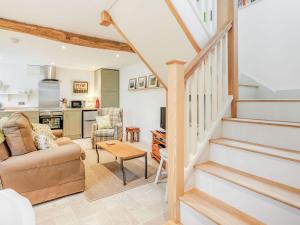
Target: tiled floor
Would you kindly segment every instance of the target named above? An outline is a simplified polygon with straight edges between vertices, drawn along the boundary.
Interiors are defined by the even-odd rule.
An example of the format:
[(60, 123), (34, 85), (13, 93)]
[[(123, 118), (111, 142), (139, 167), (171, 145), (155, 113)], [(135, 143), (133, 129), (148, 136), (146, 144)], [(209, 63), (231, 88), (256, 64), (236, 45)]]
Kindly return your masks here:
[[(149, 184), (106, 198), (91, 202), (87, 201), (83, 193), (77, 194), (59, 199), (35, 206), (34, 208), (36, 215), (37, 225), (160, 225), (166, 222), (166, 202), (164, 201), (165, 183), (159, 184)], [(86, 148), (89, 143), (81, 140), (79, 143)], [(140, 147), (145, 149), (144, 145)]]

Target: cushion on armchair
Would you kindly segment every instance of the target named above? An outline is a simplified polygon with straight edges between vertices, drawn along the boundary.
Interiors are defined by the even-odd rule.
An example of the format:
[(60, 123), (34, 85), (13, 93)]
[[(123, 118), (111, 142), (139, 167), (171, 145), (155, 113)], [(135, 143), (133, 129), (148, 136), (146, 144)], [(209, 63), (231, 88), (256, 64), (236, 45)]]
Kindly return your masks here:
[(104, 116), (97, 116), (96, 119), (98, 127), (98, 129), (108, 129), (112, 128), (110, 119), (110, 115), (106, 115)]

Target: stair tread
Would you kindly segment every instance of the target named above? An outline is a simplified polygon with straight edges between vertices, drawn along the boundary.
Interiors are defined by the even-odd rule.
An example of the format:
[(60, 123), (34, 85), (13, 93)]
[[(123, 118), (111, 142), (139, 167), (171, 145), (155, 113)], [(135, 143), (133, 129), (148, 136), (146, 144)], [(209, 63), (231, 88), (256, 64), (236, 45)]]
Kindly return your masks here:
[(280, 126), (291, 127), (300, 128), (300, 123), (298, 122), (287, 122), (281, 121), (267, 120), (253, 119), (235, 118), (224, 118), (221, 120), (226, 121), (236, 122), (245, 123), (251, 123), (260, 124), (269, 125)]
[(183, 202), (188, 205), (198, 212), (204, 215), (213, 221), (218, 224), (227, 225), (233, 225), (254, 224), (258, 225), (263, 223), (248, 215), (225, 203), (207, 194), (196, 189), (192, 189), (184, 194), (185, 195), (179, 199)]
[(279, 148), (275, 147), (258, 144), (249, 142), (236, 140), (225, 138), (220, 138), (218, 139), (214, 139), (210, 140), (210, 143), (221, 145), (229, 147), (237, 148), (239, 149), (253, 152), (270, 156), (292, 161), (299, 162), (300, 162), (300, 151), (288, 149)]
[(260, 177), (249, 174), (214, 162), (210, 161), (205, 163), (196, 165), (195, 168), (220, 178), (236, 184), (241, 186), (250, 190), (266, 196), (275, 200), (296, 208), (300, 209), (300, 189), (295, 188)]
[(241, 83), (237, 86), (244, 87), (255, 88), (259, 88), (259, 85), (252, 84), (242, 83)]

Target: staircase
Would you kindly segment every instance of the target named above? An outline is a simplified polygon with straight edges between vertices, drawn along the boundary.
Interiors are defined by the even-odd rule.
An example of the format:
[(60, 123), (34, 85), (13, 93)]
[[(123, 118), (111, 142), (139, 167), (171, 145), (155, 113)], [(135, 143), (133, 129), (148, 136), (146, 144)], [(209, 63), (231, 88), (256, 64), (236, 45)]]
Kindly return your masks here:
[[(200, 225), (223, 224), (229, 225), (252, 224), (269, 224), (273, 225), (300, 224), (300, 101), (296, 99), (292, 100), (266, 99), (260, 100), (254, 99), (258, 86), (254, 84), (242, 83), (238, 86), (237, 51), (237, 14), (238, 2), (234, 0), (192, 0), (185, 2), (197, 7), (201, 24), (201, 38), (196, 37), (189, 17), (183, 12), (189, 7), (179, 0), (149, 1), (131, 0), (132, 8), (126, 7), (127, 1), (118, 0), (109, 11), (114, 26), (125, 38), (149, 68), (160, 80), (168, 90), (167, 142), (168, 150), (168, 202), (169, 220), (166, 224)], [(247, 96), (253, 96), (253, 99), (238, 99), (238, 89), (243, 90)], [(207, 20), (207, 15), (219, 15), (211, 21)], [(194, 46), (196, 42), (201, 51)]]
[[(168, 98), (170, 114), (168, 120), (168, 134), (169, 158), (169, 201), (173, 201), (174, 194), (178, 196), (179, 211), (180, 215), (176, 222), (183, 225), (238, 224), (269, 224), (273, 225), (292, 224), (300, 224), (300, 101), (296, 99), (247, 99), (235, 100), (231, 93), (232, 83), (230, 63), (230, 46), (229, 39), (233, 24), (229, 23), (219, 29), (193, 61), (186, 68), (184, 72), (184, 99), (177, 95), (172, 95), (172, 89), (169, 88)], [(184, 108), (184, 153), (182, 153), (180, 125), (181, 116), (180, 107)], [(182, 66), (177, 62), (169, 69), (169, 77), (181, 75)], [(245, 88), (254, 91), (259, 87), (253, 84), (240, 84), (233, 88)], [(229, 107), (232, 102), (237, 102), (237, 117), (232, 118), (234, 108)], [(177, 87), (180, 94), (182, 86), (177, 84), (183, 81), (179, 79), (169, 84)], [(182, 165), (184, 171), (183, 180), (179, 169)], [(180, 187), (180, 182), (184, 182), (184, 193)], [(184, 154), (184, 165), (179, 161)], [(181, 100), (184, 104), (180, 105)]]
[(209, 155), (207, 162), (195, 164), (194, 187), (180, 198), (181, 214), (181, 223), (185, 225), (210, 224), (299, 224), (300, 218), (300, 123), (296, 123), (255, 119), (255, 115), (246, 119), (234, 118), (223, 118), (222, 123), (222, 137), (210, 140)]

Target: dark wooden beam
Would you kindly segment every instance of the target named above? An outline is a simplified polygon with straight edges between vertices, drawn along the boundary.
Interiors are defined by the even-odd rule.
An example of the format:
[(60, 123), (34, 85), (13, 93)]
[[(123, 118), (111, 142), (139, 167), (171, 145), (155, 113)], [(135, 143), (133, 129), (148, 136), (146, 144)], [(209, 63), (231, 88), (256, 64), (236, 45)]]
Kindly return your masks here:
[(61, 42), (75, 45), (93, 48), (101, 49), (105, 49), (119, 51), (134, 52), (132, 48), (126, 43), (105, 39), (78, 34), (52, 28), (31, 24), (0, 18), (0, 29), (8, 30), (18, 32), (24, 33), (39, 37)]

